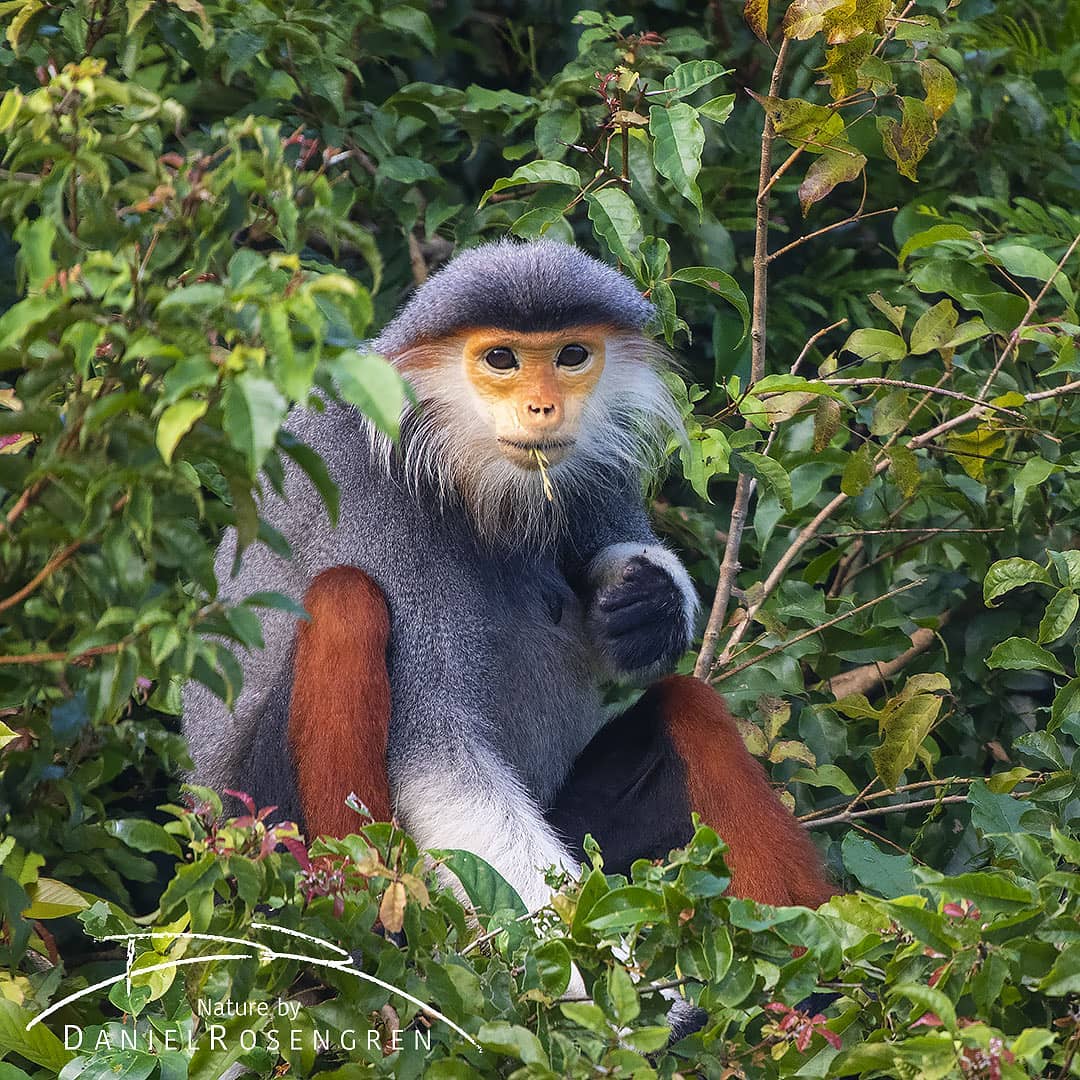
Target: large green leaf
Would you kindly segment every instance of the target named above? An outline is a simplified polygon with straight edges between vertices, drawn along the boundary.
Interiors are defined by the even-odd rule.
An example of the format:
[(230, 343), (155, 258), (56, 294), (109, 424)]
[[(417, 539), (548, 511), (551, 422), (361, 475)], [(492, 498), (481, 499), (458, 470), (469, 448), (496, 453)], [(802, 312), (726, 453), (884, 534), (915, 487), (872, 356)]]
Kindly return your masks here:
[(595, 230), (604, 240), (612, 254), (626, 266), (636, 270), (640, 262), (638, 250), (643, 238), (640, 218), (632, 200), (621, 188), (610, 185), (590, 193), (587, 197), (589, 218), (593, 223)]
[(650, 133), (654, 139), (653, 158), (656, 169), (672, 183), (678, 193), (693, 204), (700, 212), (702, 208), (702, 196), (696, 182), (700, 169), (705, 136), (695, 110), (683, 101), (667, 106), (655, 105), (650, 108)]

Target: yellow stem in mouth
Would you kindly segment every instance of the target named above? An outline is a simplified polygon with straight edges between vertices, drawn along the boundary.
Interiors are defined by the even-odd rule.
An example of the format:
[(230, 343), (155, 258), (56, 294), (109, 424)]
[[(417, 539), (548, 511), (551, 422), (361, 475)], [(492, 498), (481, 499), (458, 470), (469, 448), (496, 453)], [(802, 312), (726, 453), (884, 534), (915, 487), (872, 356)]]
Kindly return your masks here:
[(531, 452), (537, 464), (541, 477), (543, 489), (546, 498), (551, 503), (554, 499), (554, 489), (548, 471), (549, 462), (543, 451), (537, 447), (533, 447)]

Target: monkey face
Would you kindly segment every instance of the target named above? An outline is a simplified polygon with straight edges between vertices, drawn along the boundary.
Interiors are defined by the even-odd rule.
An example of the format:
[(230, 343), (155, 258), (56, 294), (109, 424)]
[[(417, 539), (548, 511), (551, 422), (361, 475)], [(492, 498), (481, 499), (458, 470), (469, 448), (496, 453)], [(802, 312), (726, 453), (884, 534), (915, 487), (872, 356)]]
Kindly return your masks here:
[(465, 379), (478, 410), (490, 421), (500, 454), (521, 468), (536, 469), (541, 462), (538, 452), (553, 466), (571, 456), (578, 441), (583, 412), (603, 373), (606, 358), (605, 341), (610, 331), (603, 327), (589, 326), (562, 331), (542, 332), (511, 332), (495, 329), (478, 329), (466, 335), (461, 353)]

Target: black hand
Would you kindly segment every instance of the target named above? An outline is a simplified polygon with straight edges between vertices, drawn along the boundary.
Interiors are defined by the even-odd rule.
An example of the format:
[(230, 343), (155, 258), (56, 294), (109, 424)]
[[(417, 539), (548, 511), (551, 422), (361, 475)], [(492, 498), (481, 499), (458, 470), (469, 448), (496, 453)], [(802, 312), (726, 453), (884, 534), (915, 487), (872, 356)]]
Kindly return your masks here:
[(619, 579), (600, 588), (594, 602), (590, 620), (604, 650), (619, 669), (632, 671), (677, 657), (689, 645), (689, 630), (685, 613), (685, 601), (679, 588), (668, 572), (643, 556), (635, 556), (627, 562)]

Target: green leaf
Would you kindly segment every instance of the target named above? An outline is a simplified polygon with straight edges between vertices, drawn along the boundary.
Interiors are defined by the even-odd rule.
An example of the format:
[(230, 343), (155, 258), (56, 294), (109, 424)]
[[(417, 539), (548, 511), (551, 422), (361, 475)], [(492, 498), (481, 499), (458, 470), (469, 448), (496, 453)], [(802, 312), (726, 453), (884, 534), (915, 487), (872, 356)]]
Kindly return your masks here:
[(889, 998), (902, 997), (914, 1003), (911, 1020), (926, 1012), (931, 1012), (937, 1015), (947, 1029), (951, 1031), (956, 1029), (957, 1021), (955, 1007), (947, 995), (941, 990), (918, 983), (900, 983), (890, 988), (886, 993)]
[(958, 314), (951, 300), (944, 299), (927, 310), (917, 321), (912, 331), (910, 342), (910, 352), (915, 355), (921, 355), (945, 347), (951, 339), (958, 321)]
[(381, 7), (379, 18), (384, 25), (400, 30), (418, 39), (432, 53), (436, 48), (436, 34), (430, 18), (422, 8), (399, 4), (394, 6)]
[(991, 601), (1011, 590), (1032, 583), (1051, 584), (1047, 571), (1038, 564), (1030, 560), (1018, 557), (1012, 557), (994, 562), (987, 571), (983, 586), (984, 603), (993, 608)]
[(902, 333), (907, 307), (894, 305), (883, 297), (880, 292), (873, 292), (868, 298), (878, 310), (885, 314), (898, 333)]
[(866, 443), (857, 451), (848, 455), (841, 478), (841, 492), (850, 497), (856, 497), (862, 493), (874, 478), (875, 468), (873, 459), (874, 451), (872, 444)]
[(1039, 990), (1052, 997), (1064, 996), (1080, 992), (1080, 944), (1073, 943), (1066, 946), (1058, 956), (1050, 971), (1038, 985)]
[(959, 225), (951, 224), (940, 224), (914, 234), (905, 241), (899, 253), (898, 262), (901, 268), (912, 253), (942, 242), (960, 240), (975, 243), (975, 238), (971, 230)]
[(1048, 553), (1059, 581), (1062, 586), (1080, 590), (1080, 550), (1069, 550), (1062, 552), (1052, 551)]
[(600, 1007), (591, 1002), (565, 1002), (560, 1004), (560, 1010), (566, 1018), (588, 1030), (605, 1037), (611, 1035), (611, 1026)]
[(537, 1035), (526, 1028), (503, 1021), (492, 1021), (482, 1024), (477, 1034), (478, 1041), (488, 1050), (519, 1060), (528, 1065), (535, 1065), (546, 1069), (550, 1067), (549, 1060)]
[(1051, 718), (1046, 730), (1053, 732), (1057, 730), (1064, 724), (1077, 722), (1080, 718), (1080, 678), (1073, 678), (1058, 690), (1051, 708)]
[(162, 852), (181, 858), (183, 853), (175, 838), (160, 825), (142, 818), (109, 819), (104, 823), (107, 832), (135, 850), (145, 853)]
[(552, 183), (575, 188), (580, 188), (581, 184), (579, 173), (571, 167), (561, 162), (548, 160), (537, 160), (518, 167), (510, 177), (499, 178), (485, 193), (479, 203), (479, 207), (483, 207), (492, 195), (509, 188), (527, 184)]
[(0, 100), (0, 133), (7, 131), (14, 123), (19, 113), (23, 100), (23, 94), (16, 88), (10, 88)]
[[(861, 887), (887, 898), (911, 894), (918, 890), (914, 875), (914, 861), (909, 854), (886, 854), (871, 840), (853, 831), (845, 834), (841, 847), (844, 868), (855, 877)], [(854, 788), (849, 794), (855, 794)]]
[(1028, 807), (1008, 794), (991, 792), (984, 781), (978, 781), (969, 788), (968, 801), (972, 807), (972, 824), (985, 836), (1009, 836), (1020, 831), (1020, 819)]
[(181, 439), (208, 410), (207, 400), (185, 399), (167, 407), (158, 421), (156, 436), (156, 445), (165, 463), (170, 464), (177, 445)]
[(1050, 600), (1040, 623), (1037, 640), (1040, 645), (1057, 640), (1067, 632), (1073, 623), (1080, 608), (1080, 597), (1070, 589), (1063, 588)]
[(790, 776), (792, 781), (804, 783), (816, 788), (825, 787), (835, 788), (843, 794), (851, 796), (857, 794), (857, 789), (845, 772), (837, 766), (830, 764), (824, 764), (812, 769), (803, 767)]
[(50, 878), (41, 877), (25, 887), (31, 904), (21, 914), (25, 919), (38, 920), (58, 918), (77, 913), (90, 907), (90, 902), (78, 891), (63, 882)]
[(457, 877), (477, 912), (489, 916), (499, 911), (511, 910), (518, 916), (528, 914), (525, 905), (511, 885), (487, 862), (471, 852), (459, 849), (441, 849), (431, 851), (432, 856), (440, 860)]
[(867, 160), (863, 154), (828, 149), (811, 163), (797, 193), (804, 216), (808, 213), (813, 204), (827, 197), (839, 183), (855, 180), (863, 173)]
[(625, 265), (636, 270), (641, 262), (637, 251), (643, 239), (640, 219), (632, 200), (621, 188), (610, 186), (591, 193), (587, 197), (589, 219), (593, 222), (595, 232), (602, 237), (611, 253)]
[(702, 209), (702, 198), (696, 180), (701, 167), (701, 158), (705, 137), (695, 110), (685, 102), (677, 102), (668, 106), (655, 105), (650, 108), (650, 133), (654, 139), (653, 158), (656, 169), (674, 185), (677, 192), (694, 205), (700, 213)]
[(843, 347), (843, 351), (851, 352), (864, 359), (880, 361), (894, 361), (903, 359), (908, 353), (907, 345), (901, 337), (888, 331), (873, 329), (859, 329), (851, 334)]
[(816, 454), (822, 453), (830, 444), (840, 427), (842, 412), (842, 408), (839, 402), (830, 398), (821, 397), (818, 401), (815, 409), (814, 420), (814, 426), (813, 449)]
[(158, 313), (170, 312), (176, 309), (193, 308), (200, 309), (200, 315), (207, 316), (223, 303), (225, 296), (225, 290), (221, 285), (210, 282), (198, 282), (179, 289), (176, 289), (166, 295), (158, 305)]
[(736, 346), (744, 340), (749, 329), (750, 317), (749, 305), (746, 296), (733, 277), (720, 269), (709, 267), (686, 267), (674, 272), (667, 280), (694, 285), (718, 294), (735, 308), (741, 316), (743, 325), (743, 333)]
[(616, 962), (609, 970), (607, 980), (607, 994), (612, 1010), (614, 1020), (621, 1025), (628, 1025), (640, 1014), (640, 1004), (637, 991), (627, 970)]
[(1013, 525), (1020, 525), (1020, 516), (1027, 501), (1027, 493), (1033, 487), (1038, 487), (1048, 481), (1051, 476), (1057, 471), (1057, 466), (1037, 456), (1024, 462), (1024, 468), (1013, 477)]
[(994, 245), (990, 250), (1012, 276), (1033, 278), (1042, 283), (1053, 281), (1058, 291), (1069, 305), (1075, 303), (1075, 295), (1070, 282), (1064, 271), (1059, 271), (1056, 262), (1042, 251), (1028, 245), (1012, 242), (1005, 242)]
[(385, 434), (396, 439), (399, 432), (401, 415), (407, 399), (407, 386), (397, 369), (382, 357), (372, 353), (349, 352), (334, 358), (328, 365), (343, 398), (358, 408)]
[(406, 156), (392, 155), (381, 160), (378, 167), (378, 175), (382, 178), (408, 185), (412, 185), (426, 180), (433, 181), (439, 178), (437, 170), (429, 163), (419, 159)]
[(14, 304), (0, 317), (0, 349), (4, 349), (17, 345), (29, 328), (35, 324), (44, 320), (59, 308), (61, 302), (57, 298), (51, 296), (31, 296)]
[(934, 118), (924, 101), (915, 98), (901, 97), (901, 119), (898, 123), (893, 117), (878, 117), (876, 121), (885, 154), (894, 161), (900, 174), (913, 181), (917, 181), (917, 166), (928, 150), (936, 129)]
[(641, 886), (631, 885), (615, 889), (600, 898), (589, 912), (586, 925), (595, 930), (605, 932), (623, 930), (645, 923), (658, 921), (663, 915), (663, 903), (659, 894)]
[(888, 476), (897, 486), (906, 499), (915, 495), (919, 488), (921, 480), (921, 475), (916, 454), (906, 446), (898, 444), (889, 448), (887, 452), (889, 460)]
[(538, 974), (545, 991), (553, 996), (558, 996), (566, 992), (571, 975), (571, 955), (565, 944), (560, 939), (552, 939), (540, 943), (531, 951), (536, 962)]
[(1016, 670), (1047, 670), (1063, 675), (1067, 673), (1051, 653), (1028, 639), (1014, 636), (996, 645), (985, 662), (987, 667), (993, 669)]
[(720, 124), (725, 123), (730, 116), (733, 109), (735, 98), (735, 94), (726, 94), (714, 98), (697, 107), (698, 115)]
[(774, 459), (763, 454), (749, 451), (738, 451), (732, 455), (733, 463), (738, 471), (748, 473), (775, 495), (783, 508), (790, 513), (793, 506), (793, 492), (790, 476), (781, 464)]
[(33, 1014), (21, 1008), (14, 1002), (0, 995), (0, 1054), (14, 1053), (56, 1074), (75, 1056), (44, 1023), (37, 1024), (27, 1032), (26, 1026), (33, 1018)]
[(927, 59), (920, 62), (920, 72), (925, 92), (925, 105), (934, 120), (938, 120), (947, 112), (954, 102), (957, 90), (956, 81), (949, 69), (935, 59)]
[(246, 370), (228, 384), (224, 398), (224, 414), (226, 430), (231, 442), (247, 459), (251, 475), (256, 475), (276, 441), (277, 434), (287, 410), (287, 402), (270, 378)]
[(713, 60), (693, 60), (679, 64), (665, 79), (664, 88), (672, 92), (672, 98), (676, 99), (686, 97), (712, 82), (717, 78), (730, 72), (731, 69), (725, 69), (721, 63)]
[(772, 120), (775, 132), (793, 145), (817, 155), (829, 149), (855, 154), (846, 137), (843, 117), (835, 110), (800, 99), (786, 99), (775, 97), (763, 97), (751, 92), (751, 96), (761, 105)]
[(916, 694), (887, 715), (882, 723), (884, 739), (880, 746), (872, 750), (870, 755), (878, 775), (887, 788), (896, 787), (903, 772), (913, 764), (924, 740), (930, 733), (939, 715), (942, 702), (940, 698), (932, 694)]

